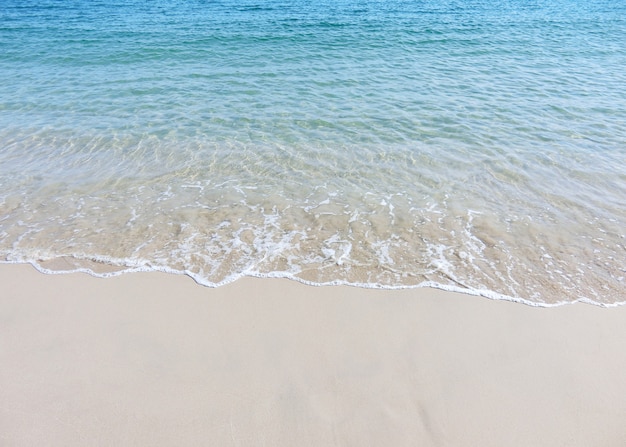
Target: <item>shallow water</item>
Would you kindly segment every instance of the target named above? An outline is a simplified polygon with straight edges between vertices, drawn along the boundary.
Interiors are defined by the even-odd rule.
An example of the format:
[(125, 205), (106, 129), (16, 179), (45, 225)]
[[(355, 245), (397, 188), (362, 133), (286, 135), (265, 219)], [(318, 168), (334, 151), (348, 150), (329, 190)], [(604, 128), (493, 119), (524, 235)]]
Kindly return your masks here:
[(162, 270), (189, 274), (202, 284), (219, 285), (246, 275), (289, 277), (316, 284), (345, 283), (369, 287), (433, 286), (541, 305), (584, 300), (606, 305), (626, 302), (626, 6), (606, 1), (560, 0), (547, 6), (533, 2), (421, 2), (206, 1), (97, 3), (5, 0), (0, 7), (0, 198), (0, 258), (8, 262), (30, 262), (47, 271), (85, 270), (104, 275), (137, 270)]

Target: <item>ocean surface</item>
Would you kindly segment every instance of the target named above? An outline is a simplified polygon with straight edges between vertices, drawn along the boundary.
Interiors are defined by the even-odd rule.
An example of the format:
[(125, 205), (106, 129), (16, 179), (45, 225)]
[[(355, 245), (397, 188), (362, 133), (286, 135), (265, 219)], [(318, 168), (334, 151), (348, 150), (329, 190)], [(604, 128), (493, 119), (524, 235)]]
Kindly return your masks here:
[(474, 1), (238, 0), (103, 1), (3, 0), (0, 5), (0, 262), (33, 264), (45, 272), (85, 271), (105, 276), (134, 271), (154, 270), (188, 274), (201, 284), (215, 287), (245, 276), (286, 277), (312, 284), (341, 284), (385, 288), (429, 286), (543, 306), (579, 301), (610, 305), (626, 302), (626, 2), (603, 0), (478, 0)]

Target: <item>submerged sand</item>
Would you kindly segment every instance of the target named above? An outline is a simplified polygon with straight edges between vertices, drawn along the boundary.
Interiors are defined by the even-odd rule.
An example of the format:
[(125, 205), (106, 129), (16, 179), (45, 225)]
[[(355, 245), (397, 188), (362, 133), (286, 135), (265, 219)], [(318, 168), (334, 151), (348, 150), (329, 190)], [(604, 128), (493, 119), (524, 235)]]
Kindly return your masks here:
[(313, 287), (278, 279), (243, 279), (215, 290), (199, 286), (187, 277), (155, 273), (135, 273), (107, 279), (94, 278), (84, 274), (44, 275), (25, 265), (1, 265), (0, 278), (0, 445), (95, 446), (127, 445), (304, 446), (617, 446), (626, 444), (626, 307), (602, 308), (580, 303), (556, 308), (540, 308), (429, 289), (389, 291), (341, 287)]

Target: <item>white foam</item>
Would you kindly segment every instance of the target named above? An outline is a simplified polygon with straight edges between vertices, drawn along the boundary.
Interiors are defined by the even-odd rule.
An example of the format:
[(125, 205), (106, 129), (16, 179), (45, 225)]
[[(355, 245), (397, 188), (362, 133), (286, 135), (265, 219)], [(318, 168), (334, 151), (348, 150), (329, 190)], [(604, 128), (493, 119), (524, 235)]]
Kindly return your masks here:
[[(231, 274), (219, 282), (213, 282), (198, 274), (187, 270), (179, 270), (164, 266), (151, 265), (150, 263), (127, 266), (120, 270), (112, 272), (96, 272), (88, 268), (78, 268), (66, 270), (54, 270), (43, 267), (35, 260), (0, 260), (0, 264), (29, 264), (41, 273), (53, 275), (63, 274), (82, 273), (101, 278), (107, 278), (140, 272), (158, 272), (162, 273), (188, 276), (201, 286), (216, 288), (226, 285), (245, 277), (266, 278), (279, 278), (293, 280), (312, 287), (339, 286), (346, 286), (370, 289), (393, 290), (401, 290), (427, 288), (432, 288), (495, 300), (509, 301), (534, 307), (549, 308), (581, 303), (607, 308), (619, 307), (626, 304), (626, 300), (612, 303), (606, 303), (597, 301), (584, 297), (569, 301), (563, 300), (552, 303), (540, 302), (513, 296), (507, 295), (484, 289), (471, 289), (429, 281), (425, 281), (415, 285), (388, 285), (377, 283), (350, 282), (343, 280), (336, 280), (321, 282), (308, 281), (297, 276), (292, 272), (276, 271), (265, 273), (250, 271)], [(107, 257), (100, 257), (98, 261), (102, 263)], [(114, 266), (120, 267), (119, 263)]]

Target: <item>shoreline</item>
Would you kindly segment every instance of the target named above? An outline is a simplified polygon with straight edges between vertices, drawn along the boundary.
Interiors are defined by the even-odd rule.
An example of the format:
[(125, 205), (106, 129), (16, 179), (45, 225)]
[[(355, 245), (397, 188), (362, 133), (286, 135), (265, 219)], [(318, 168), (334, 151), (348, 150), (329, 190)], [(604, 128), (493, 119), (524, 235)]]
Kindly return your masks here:
[(71, 266), (63, 257), (52, 261), (44, 261), (51, 266), (47, 266), (31, 261), (16, 262), (10, 261), (0, 261), (0, 265), (25, 265), (31, 267), (38, 272), (45, 275), (64, 275), (83, 274), (100, 279), (105, 279), (125, 275), (152, 273), (163, 275), (180, 276), (187, 277), (201, 287), (213, 289), (224, 287), (241, 280), (283, 280), (296, 282), (308, 287), (348, 287), (360, 289), (388, 291), (415, 290), (425, 289), (434, 290), (497, 301), (504, 301), (539, 308), (550, 308), (578, 304), (586, 304), (606, 308), (620, 307), (626, 305), (626, 296), (623, 301), (609, 302), (595, 301), (589, 298), (584, 297), (573, 300), (563, 300), (555, 302), (535, 301), (525, 298), (510, 296), (487, 289), (473, 289), (427, 281), (414, 285), (404, 285), (390, 286), (378, 284), (354, 283), (343, 281), (320, 283), (306, 280), (297, 276), (281, 272), (266, 275), (244, 274), (230, 277), (220, 283), (210, 283), (198, 276), (188, 272), (171, 269), (123, 267), (106, 263), (98, 264), (100, 271), (96, 271), (90, 268), (78, 268), (70, 270), (63, 269), (64, 265)]
[(81, 273), (44, 275), (29, 265), (0, 264), (0, 440), (3, 445), (274, 445), (515, 445), (554, 446), (620, 445), (626, 443), (626, 382), (621, 379), (626, 368), (626, 306), (607, 308), (583, 303), (544, 308), (427, 288), (387, 290), (339, 286), (312, 287), (287, 279), (244, 278), (218, 288), (202, 287), (186, 276), (161, 273), (131, 273), (104, 279)]

